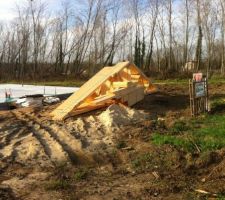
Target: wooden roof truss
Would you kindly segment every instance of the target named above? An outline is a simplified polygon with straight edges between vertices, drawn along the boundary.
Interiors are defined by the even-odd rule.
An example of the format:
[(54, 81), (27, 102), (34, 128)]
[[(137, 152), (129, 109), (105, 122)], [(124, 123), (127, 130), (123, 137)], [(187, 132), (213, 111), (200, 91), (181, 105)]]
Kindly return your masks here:
[(70, 116), (76, 115), (107, 106), (116, 102), (119, 102), (131, 106), (143, 99), (145, 94), (148, 94), (156, 91), (155, 87), (145, 75), (133, 64), (129, 62), (122, 62), (112, 67), (105, 67), (89, 80), (77, 91), (73, 94), (52, 112), (51, 114), (54, 120), (62, 120)]

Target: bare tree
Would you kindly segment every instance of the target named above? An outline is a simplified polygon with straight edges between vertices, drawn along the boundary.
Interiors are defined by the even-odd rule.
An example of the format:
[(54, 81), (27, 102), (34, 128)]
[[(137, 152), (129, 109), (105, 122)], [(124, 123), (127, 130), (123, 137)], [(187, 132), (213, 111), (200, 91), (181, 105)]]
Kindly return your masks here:
[[(76, 0), (70, 2), (63, 0), (59, 11), (50, 16), (48, 6), (36, 0), (27, 0), (26, 3), (16, 7), (17, 17), (13, 20), (0, 25), (0, 68), (1, 78), (7, 78), (20, 80), (27, 79), (44, 79), (53, 74), (60, 76), (69, 76), (71, 75), (79, 77), (86, 73), (90, 76), (94, 74), (105, 65), (111, 65), (117, 61), (127, 59), (133, 62), (146, 71), (157, 70), (163, 73), (169, 70), (175, 70), (180, 71), (182, 65), (190, 59), (195, 57), (196, 63), (196, 70), (206, 69), (207, 73), (218, 70), (223, 74), (225, 69), (225, 5), (223, 0), (184, 0), (180, 1), (166, 0), (130, 0)], [(177, 12), (178, 6), (183, 10)]]
[(185, 39), (184, 54), (184, 63), (187, 63), (189, 58), (188, 57), (188, 53), (189, 37), (189, 19), (190, 15), (189, 6), (189, 0), (185, 0), (185, 13), (186, 17), (185, 32)]
[(202, 27), (201, 12), (200, 13), (201, 9), (200, 2), (199, 0), (196, 0), (196, 4), (197, 16), (197, 20), (198, 32), (198, 36), (196, 50), (195, 58), (197, 63), (196, 69), (199, 70), (201, 65), (202, 49), (202, 39), (203, 35), (202, 32)]
[(173, 13), (172, 9), (172, 5), (173, 1), (171, 0), (169, 0), (168, 3), (169, 4), (168, 7), (168, 18), (169, 34), (169, 56), (168, 67), (170, 70), (173, 66), (171, 65), (173, 65), (172, 58), (173, 54), (172, 45), (173, 38), (172, 31), (172, 11)]
[(221, 32), (220, 30), (221, 34), (222, 45), (221, 58), (221, 74), (224, 74), (225, 64), (225, 4), (223, 0), (220, 0), (221, 12)]
[(152, 59), (153, 49), (153, 45), (155, 30), (156, 25), (157, 21), (158, 14), (159, 10), (159, 0), (149, 0), (150, 15), (150, 20), (151, 24), (150, 26), (150, 30), (149, 30), (150, 32), (149, 37), (150, 35), (149, 42), (148, 50), (147, 54), (146, 63), (145, 65), (148, 70), (150, 70), (151, 63)]

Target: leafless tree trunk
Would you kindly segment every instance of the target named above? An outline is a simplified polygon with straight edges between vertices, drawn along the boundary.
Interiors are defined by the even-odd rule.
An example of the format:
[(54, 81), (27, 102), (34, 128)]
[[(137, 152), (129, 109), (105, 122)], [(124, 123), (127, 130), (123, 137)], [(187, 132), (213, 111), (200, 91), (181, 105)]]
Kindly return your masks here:
[(184, 55), (184, 64), (187, 63), (189, 58), (188, 57), (188, 53), (189, 37), (189, 0), (185, 0), (185, 12), (186, 18), (185, 33), (185, 40)]
[(222, 13), (221, 18), (221, 36), (222, 42), (221, 40), (222, 44), (221, 57), (221, 74), (224, 74), (225, 62), (225, 4), (223, 0), (220, 0), (221, 12), (222, 12), (221, 15)]
[(173, 55), (172, 44), (173, 37), (172, 32), (172, 0), (169, 0), (169, 5), (168, 14), (168, 18), (169, 34), (169, 55), (168, 68), (171, 69), (173, 67), (172, 56)]
[(201, 8), (200, 5), (200, 1), (198, 0), (196, 0), (197, 8), (196, 7), (197, 11), (197, 20), (198, 32), (198, 36), (196, 50), (195, 58), (197, 63), (196, 66), (197, 72), (200, 69), (201, 65), (202, 48), (202, 38), (203, 36), (202, 31), (202, 27), (201, 16), (200, 12)]
[(62, 2), (60, 12), (56, 12), (50, 17), (48, 13), (51, 9), (35, 0), (27, 0), (25, 4), (20, 4), (17, 8), (17, 17), (11, 21), (0, 25), (0, 78), (6, 78), (24, 80), (25, 78), (30, 79), (45, 79), (52, 76), (83, 76), (86, 72), (91, 76), (105, 65), (111, 65), (118, 61), (127, 59), (135, 63), (141, 68), (147, 71), (155, 69), (163, 73), (169, 70), (175, 70), (180, 71), (180, 67), (186, 63), (190, 59), (196, 59), (196, 70), (203, 69), (203, 63), (208, 74), (213, 71), (220, 71), (223, 75), (225, 71), (225, 4), (223, 0), (186, 0), (178, 1), (168, 0), (164, 1), (160, 0), (86, 0), (83, 1), (77, 0), (72, 1), (68, 4)]
[(153, 0), (149, 0), (149, 4), (153, 4), (153, 7), (150, 8), (152, 25), (151, 27), (150, 34), (149, 33), (150, 37), (148, 51), (146, 60), (146, 64), (145, 65), (148, 70), (150, 70), (151, 63), (153, 51), (153, 45), (155, 30), (158, 15), (159, 7), (158, 9), (159, 4), (159, 1), (157, 0), (151, 1)]

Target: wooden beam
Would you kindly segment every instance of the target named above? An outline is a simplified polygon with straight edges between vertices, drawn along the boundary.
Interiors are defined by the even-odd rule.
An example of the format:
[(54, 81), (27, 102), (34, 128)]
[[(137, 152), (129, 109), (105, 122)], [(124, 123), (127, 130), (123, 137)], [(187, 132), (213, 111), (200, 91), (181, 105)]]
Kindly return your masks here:
[(104, 103), (96, 105), (89, 105), (89, 106), (78, 109), (75, 109), (69, 113), (68, 117), (74, 116), (88, 112), (102, 108), (106, 107), (116, 102), (112, 100), (110, 101), (109, 101), (106, 103)]
[(116, 98), (117, 97), (122, 97), (126, 95), (139, 89), (139, 88), (143, 89), (144, 92), (144, 87), (142, 86), (134, 86), (132, 87), (126, 88), (122, 88), (115, 91)]
[(129, 81), (126, 81), (122, 82), (113, 82), (112, 86), (113, 84), (113, 88), (124, 88), (131, 87), (135, 85), (133, 82)]
[(81, 109), (85, 107), (91, 106), (95, 106), (99, 104), (103, 104), (112, 99), (113, 99), (114, 96), (115, 98), (115, 94), (108, 94), (106, 95), (105, 95), (97, 97), (91, 101), (89, 102), (85, 102), (78, 106), (76, 109)]
[(142, 76), (140, 74), (131, 74), (131, 79), (137, 80)]

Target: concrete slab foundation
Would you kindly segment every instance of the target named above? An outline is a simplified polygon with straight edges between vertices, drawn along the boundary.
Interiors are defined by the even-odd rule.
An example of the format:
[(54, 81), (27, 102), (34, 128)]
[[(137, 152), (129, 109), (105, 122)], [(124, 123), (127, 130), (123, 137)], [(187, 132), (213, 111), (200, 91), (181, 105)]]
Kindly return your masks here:
[(60, 95), (73, 93), (80, 88), (76, 87), (66, 87), (52, 86), (48, 86), (30, 85), (10, 84), (0, 84), (0, 103), (6, 102), (5, 101), (5, 91), (10, 92), (11, 92), (11, 97), (16, 99), (23, 96), (27, 95), (42, 94), (47, 96), (58, 95), (56, 96)]

